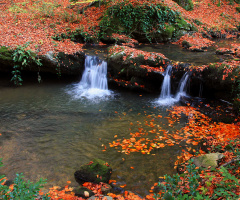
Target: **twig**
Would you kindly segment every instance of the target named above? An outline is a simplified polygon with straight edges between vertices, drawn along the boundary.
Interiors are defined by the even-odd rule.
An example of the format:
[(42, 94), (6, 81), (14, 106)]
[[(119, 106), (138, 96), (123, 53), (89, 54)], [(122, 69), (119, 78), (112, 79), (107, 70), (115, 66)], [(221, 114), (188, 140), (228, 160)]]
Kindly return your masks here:
[(227, 165), (237, 161), (240, 161), (240, 158), (236, 158), (238, 159), (233, 159), (230, 161), (220, 166), (221, 167), (225, 167)]

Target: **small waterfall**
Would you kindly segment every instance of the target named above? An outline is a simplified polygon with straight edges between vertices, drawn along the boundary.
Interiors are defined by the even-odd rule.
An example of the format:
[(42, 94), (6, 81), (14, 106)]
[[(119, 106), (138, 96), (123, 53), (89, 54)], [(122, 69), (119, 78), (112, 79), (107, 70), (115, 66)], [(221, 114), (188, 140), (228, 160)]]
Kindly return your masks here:
[(102, 90), (106, 90), (108, 89), (107, 76), (106, 78), (107, 72), (107, 64), (105, 61), (101, 61), (95, 56), (87, 56), (85, 60), (85, 69), (83, 73), (82, 78), (80, 82), (80, 85), (84, 86), (87, 89), (93, 89), (93, 88)]
[(160, 99), (164, 99), (172, 97), (171, 96), (171, 78), (172, 66), (170, 65), (168, 65), (165, 73), (164, 78), (161, 89)]
[(173, 66), (169, 65), (168, 66), (165, 73), (163, 82), (162, 84), (160, 98), (154, 103), (157, 103), (163, 105), (170, 105), (174, 103), (179, 101), (181, 96), (186, 96), (187, 86), (187, 85), (189, 78), (189, 73), (187, 72), (184, 74), (179, 83), (178, 90), (176, 95), (174, 99), (171, 95), (171, 77), (172, 67)]
[(175, 102), (177, 101), (175, 99), (171, 97), (171, 78), (172, 66), (170, 65), (168, 65), (166, 70), (165, 73), (163, 81), (161, 88), (160, 98), (155, 102), (155, 103), (163, 105), (170, 105)]
[(100, 60), (98, 57), (94, 56), (86, 56), (85, 61), (85, 69), (82, 76), (81, 80), (77, 85), (76, 83), (72, 91), (68, 92), (74, 96), (74, 98), (78, 99), (84, 97), (89, 98), (87, 99), (92, 99), (96, 97), (100, 97), (100, 98), (111, 95), (111, 91), (108, 90), (107, 73), (107, 62)]
[(179, 100), (180, 100), (181, 95), (182, 96), (186, 96), (187, 86), (187, 85), (189, 78), (189, 74), (190, 73), (186, 72), (185, 73), (181, 79), (179, 83), (178, 90), (176, 95), (176, 99)]

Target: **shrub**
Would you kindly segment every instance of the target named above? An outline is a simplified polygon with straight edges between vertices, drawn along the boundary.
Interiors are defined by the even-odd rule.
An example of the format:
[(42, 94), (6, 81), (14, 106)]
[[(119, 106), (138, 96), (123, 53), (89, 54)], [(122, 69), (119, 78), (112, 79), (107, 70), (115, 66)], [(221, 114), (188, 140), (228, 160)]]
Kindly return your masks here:
[[(14, 180), (13, 185), (9, 186), (5, 185), (6, 178), (4, 175), (0, 175), (0, 199), (7, 200), (31, 200), (35, 199), (40, 196), (39, 195), (40, 190), (46, 182), (46, 180), (40, 179), (38, 182), (34, 183), (33, 183), (29, 181), (26, 182), (22, 179), (24, 178), (23, 174), (16, 174), (16, 178)], [(48, 195), (42, 195), (41, 198), (43, 200), (50, 200), (50, 196), (49, 198)], [(0, 167), (2, 167), (3, 166), (1, 160), (3, 159), (0, 159)]]
[[(100, 23), (100, 37), (104, 38), (105, 37), (110, 36), (114, 33), (125, 34), (131, 36), (138, 33), (142, 34), (151, 42), (155, 37), (162, 36), (164, 41), (164, 33), (166, 28), (171, 27), (170, 30), (167, 30), (167, 36), (171, 35), (171, 39), (175, 37), (177, 32), (181, 29), (191, 29), (192, 25), (187, 23), (180, 15), (179, 12), (176, 12), (165, 6), (160, 4), (156, 5), (151, 4), (135, 5), (126, 2), (122, 2), (109, 8), (102, 19)], [(179, 25), (179, 22), (186, 22), (184, 23)]]

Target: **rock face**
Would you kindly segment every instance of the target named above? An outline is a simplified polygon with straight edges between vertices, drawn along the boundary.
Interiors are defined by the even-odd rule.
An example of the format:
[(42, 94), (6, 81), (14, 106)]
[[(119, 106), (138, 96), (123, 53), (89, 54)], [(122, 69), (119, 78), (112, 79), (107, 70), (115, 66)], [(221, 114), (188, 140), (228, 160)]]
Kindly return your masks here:
[(164, 55), (157, 53), (151, 53), (124, 46), (115, 45), (109, 49), (108, 60), (108, 71), (111, 76), (109, 80), (114, 82), (120, 86), (135, 90), (152, 91), (160, 89), (161, 83), (163, 79), (163, 75), (162, 74), (170, 61)]
[(85, 182), (89, 182), (98, 183), (102, 182), (104, 183), (108, 183), (110, 179), (112, 171), (112, 169), (105, 161), (98, 159), (94, 159), (94, 160), (87, 164), (81, 166), (79, 170), (77, 170), (74, 174), (75, 180), (80, 184), (84, 183)]
[[(79, 52), (75, 54), (71, 55), (68, 55), (61, 52), (56, 55), (53, 54), (53, 52), (48, 52), (48, 54), (39, 56), (43, 65), (40, 67), (33, 63), (31, 66), (28, 66), (22, 69), (23, 71), (34, 72), (41, 72), (53, 74), (70, 75), (77, 75), (81, 74), (84, 69), (85, 54), (83, 52)], [(2, 46), (0, 49), (0, 71), (5, 72), (11, 72), (14, 65), (12, 58), (12, 50), (7, 48), (7, 47)]]
[(221, 159), (224, 155), (220, 153), (208, 153), (210, 154), (206, 154), (198, 157), (193, 158), (193, 163), (198, 167), (204, 167), (206, 168), (210, 166), (211, 167), (212, 167), (216, 168), (218, 165), (217, 161)]

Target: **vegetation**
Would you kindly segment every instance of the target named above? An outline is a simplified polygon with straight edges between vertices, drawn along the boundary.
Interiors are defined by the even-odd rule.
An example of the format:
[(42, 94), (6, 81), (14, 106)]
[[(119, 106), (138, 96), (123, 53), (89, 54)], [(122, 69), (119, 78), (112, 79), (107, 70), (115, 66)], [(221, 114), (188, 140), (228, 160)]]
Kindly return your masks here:
[[(29, 43), (24, 44), (26, 45), (20, 46), (20, 45), (16, 47), (17, 48), (13, 50), (12, 58), (14, 63), (14, 65), (12, 73), (13, 77), (12, 77), (11, 81), (13, 81), (16, 86), (18, 86), (22, 85), (22, 81), (21, 74), (20, 70), (24, 69), (25, 67), (30, 65), (31, 64), (36, 64), (40, 67), (42, 64), (40, 59), (38, 58), (36, 58), (36, 54), (35, 54), (30, 50), (26, 50), (27, 46), (28, 48)], [(38, 80), (40, 83), (41, 79), (41, 78), (38, 71)], [(39, 70), (40, 72), (40, 69)]]
[[(9, 186), (5, 185), (5, 183), (7, 179), (4, 175), (0, 175), (0, 198), (4, 200), (23, 200), (21, 199), (31, 200), (35, 199), (38, 197), (39, 197), (40, 190), (46, 182), (46, 180), (40, 179), (38, 182), (34, 183), (33, 183), (29, 181), (26, 182), (25, 183), (23, 174), (16, 174), (16, 177), (13, 182), (14, 183)], [(41, 199), (44, 200), (48, 200), (50, 199), (47, 195), (43, 195), (42, 193)], [(0, 159), (0, 167), (2, 167), (3, 166), (1, 160), (3, 159)]]
[(180, 29), (191, 30), (191, 24), (189, 24), (181, 18), (180, 13), (176, 12), (161, 4), (156, 5), (147, 3), (142, 5), (134, 5), (128, 2), (122, 2), (109, 8), (100, 23), (100, 25), (102, 37), (111, 36), (112, 33), (126, 34), (127, 35), (133, 36), (138, 33), (144, 34), (146, 38), (150, 41), (157, 41), (158, 38), (160, 41), (169, 40), (176, 37)]
[[(87, 43), (95, 43), (100, 45), (113, 39), (117, 42), (123, 41), (124, 47), (115, 46), (110, 50), (112, 55), (118, 54), (122, 56), (122, 61), (132, 62), (131, 67), (135, 69), (134, 56), (145, 61), (147, 60), (156, 59), (154, 64), (164, 66), (168, 60), (162, 55), (148, 53), (131, 48), (141, 40), (146, 40), (150, 42), (170, 41), (180, 39), (175, 43), (191, 51), (206, 51), (208, 47), (216, 45), (212, 40), (214, 37), (235, 39), (239, 37), (240, 17), (239, 0), (231, 1), (199, 0), (166, 0), (162, 1), (154, 0), (149, 1), (143, 0), (113, 0), (99, 1), (94, 6), (92, 0), (81, 1), (75, 0), (2, 0), (0, 4), (1, 15), (0, 20), (0, 56), (1, 62), (13, 61), (12, 80), (16, 86), (22, 85), (21, 71), (32, 65), (36, 65), (40, 71), (42, 65), (39, 55), (45, 55), (50, 51), (57, 54), (61, 52), (69, 55), (83, 50), (83, 45)], [(188, 120), (181, 130), (174, 132), (169, 132), (161, 127), (161, 116), (148, 115), (144, 128), (142, 124), (135, 122), (130, 124), (139, 128), (138, 132), (130, 133), (129, 138), (117, 138), (109, 144), (110, 148), (114, 148), (127, 155), (133, 153), (150, 154), (155, 150), (170, 146), (179, 145), (183, 141), (186, 147), (176, 161), (175, 168), (181, 168), (183, 173), (179, 173), (172, 176), (166, 175), (152, 187), (145, 199), (238, 199), (240, 194), (240, 140), (239, 136), (240, 128), (239, 117), (234, 115), (233, 123), (228, 124), (216, 121), (201, 113), (197, 108), (193, 108), (189, 106), (172, 107), (167, 118), (169, 128), (175, 126), (183, 115)], [(47, 181), (42, 179), (35, 183), (24, 180), (23, 174), (16, 174), (13, 184), (9, 185), (5, 176), (0, 174), (0, 199), (13, 199), (83, 199), (75, 196), (72, 188), (67, 185), (62, 189), (56, 186), (49, 189), (49, 193), (45, 195), (40, 190)], [(226, 59), (220, 63), (202, 66), (192, 66), (188, 69), (195, 72), (214, 69), (217, 74), (209, 78), (218, 79), (223, 83), (230, 83), (234, 100), (234, 104), (239, 115), (240, 109), (240, 53), (239, 42), (235, 42), (229, 49), (218, 49), (217, 53), (231, 55), (232, 59)], [(217, 168), (211, 168), (195, 167), (192, 158), (214, 152), (220, 152), (224, 154), (223, 159), (219, 161)], [(122, 194), (107, 194), (116, 199), (142, 199), (131, 192), (126, 191)], [(102, 184), (85, 183), (82, 185), (94, 191), (97, 196), (103, 195)], [(145, 65), (143, 64), (137, 67), (148, 72), (164, 72), (163, 67)], [(144, 89), (144, 85), (139, 85), (137, 82), (112, 78), (117, 82), (121, 82), (125, 85), (129, 83)], [(126, 68), (122, 68), (117, 74), (128, 73)], [(61, 74), (59, 64), (56, 73)], [(38, 71), (38, 81), (42, 81)], [(0, 159), (0, 168), (2, 163)]]

